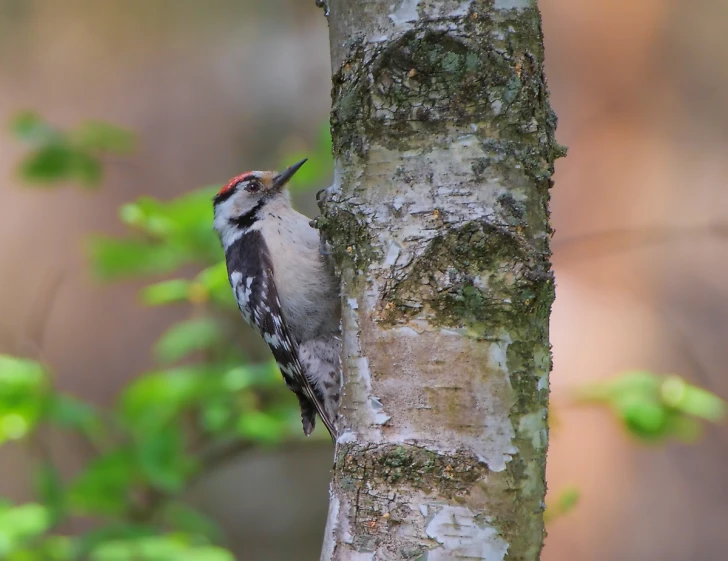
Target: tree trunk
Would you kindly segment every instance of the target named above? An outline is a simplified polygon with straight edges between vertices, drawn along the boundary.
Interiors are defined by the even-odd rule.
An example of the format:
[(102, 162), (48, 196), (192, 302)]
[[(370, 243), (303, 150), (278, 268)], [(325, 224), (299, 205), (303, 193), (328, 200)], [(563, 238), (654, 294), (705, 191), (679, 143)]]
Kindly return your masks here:
[(334, 184), (323, 198), (319, 226), (330, 241), (342, 278), (345, 383), (323, 561), (427, 559), (537, 560), (543, 541), (544, 472), (547, 443), (548, 375), (551, 367), (547, 325), (555, 288), (550, 267), (548, 203), (554, 159), (563, 151), (554, 140), (555, 117), (549, 107), (543, 69), (543, 49), (540, 16), (534, 0), (331, 0), (326, 7), (329, 19), (333, 81), (332, 129), (336, 167)]

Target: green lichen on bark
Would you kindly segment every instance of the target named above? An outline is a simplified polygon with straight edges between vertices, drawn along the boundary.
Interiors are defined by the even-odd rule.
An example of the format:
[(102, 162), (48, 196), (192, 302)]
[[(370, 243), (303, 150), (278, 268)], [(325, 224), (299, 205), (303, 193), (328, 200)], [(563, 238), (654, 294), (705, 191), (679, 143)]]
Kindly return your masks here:
[[(410, 504), (408, 498), (414, 490), (440, 499), (445, 498), (466, 506), (470, 502), (474, 489), (482, 486), (489, 469), (470, 454), (464, 451), (449, 455), (440, 454), (412, 445), (365, 445), (347, 444), (340, 447), (337, 455), (339, 467), (335, 482), (351, 499), (351, 507), (354, 511), (349, 531), (353, 537), (353, 544), (359, 551), (374, 551), (381, 547), (383, 525), (389, 534), (404, 520), (412, 517), (414, 505)], [(412, 559), (439, 545), (433, 539), (428, 547), (425, 538), (412, 535), (403, 540), (397, 552), (401, 559)], [(423, 517), (422, 526), (426, 523)]]
[(361, 212), (362, 204), (356, 201), (353, 197), (343, 198), (339, 193), (335, 194), (329, 191), (323, 191), (318, 203), (321, 213), (313, 222), (315, 227), (319, 230), (330, 245), (334, 260), (340, 270), (362, 271), (367, 269), (368, 264), (380, 257), (381, 252), (372, 239), (370, 230)]
[[(543, 313), (547, 314), (552, 298), (552, 276), (549, 270), (548, 259), (528, 244), (521, 226), (498, 226), (486, 221), (476, 221), (455, 229), (445, 229), (442, 235), (433, 239), (421, 256), (406, 267), (394, 272), (382, 297), (393, 305), (386, 307), (381, 319), (392, 326), (422, 312), (422, 307), (433, 313), (435, 323), (449, 327), (470, 327), (485, 336), (496, 331), (504, 324), (519, 329), (524, 322), (527, 329), (533, 317), (543, 322)], [(506, 197), (511, 212), (514, 202)]]
[(373, 45), (356, 38), (349, 42), (346, 60), (333, 77), (332, 129), (335, 155), (347, 157), (352, 154), (364, 156), (370, 143), (375, 142), (394, 149), (404, 149), (423, 133), (441, 133), (449, 127), (478, 123), (482, 125), (482, 138), (517, 143), (527, 171), (545, 179), (552, 170), (552, 162), (559, 154), (558, 145), (553, 141), (556, 119), (546, 100), (547, 92), (543, 70), (540, 19), (535, 8), (520, 11), (493, 12), (482, 2), (474, 2), (461, 27), (449, 30), (433, 28), (432, 22), (423, 21), (390, 42)]
[[(447, 499), (476, 513), (487, 504), (497, 507), (500, 517), (476, 515), (475, 522), (482, 518), (482, 523), (498, 529), (500, 535), (510, 545), (507, 559), (526, 559), (519, 553), (529, 549), (529, 538), (522, 535), (522, 528), (517, 521), (524, 519), (521, 510), (533, 511), (532, 497), (521, 497), (523, 480), (528, 477), (526, 463), (518, 462), (501, 472), (493, 472), (465, 450), (452, 454), (439, 454), (411, 445), (364, 445), (348, 444), (341, 447), (337, 455), (339, 466), (335, 484), (345, 491), (351, 499), (353, 525), (349, 529), (354, 540), (353, 544), (361, 551), (375, 551), (380, 546), (382, 525), (387, 528), (385, 534), (395, 531), (400, 522), (411, 515), (413, 506), (407, 501), (413, 490), (437, 500)], [(412, 541), (399, 550), (402, 559), (414, 558), (439, 545), (434, 541), (428, 546), (414, 536), (408, 536)], [(427, 511), (423, 511), (423, 526), (426, 525)]]
[[(437, 3), (415, 2), (419, 17), (381, 37), (369, 24), (360, 26), (352, 14), (375, 15), (390, 24), (386, 9), (351, 7), (341, 40), (332, 49), (335, 64), (331, 126), (338, 167), (337, 182), (323, 208), (319, 225), (333, 244), (336, 261), (345, 274), (347, 297), (358, 302), (356, 359), (370, 361), (352, 376), (372, 378), (370, 391), (391, 387), (403, 372), (417, 383), (430, 375), (431, 387), (411, 390), (406, 405), (418, 413), (401, 426), (396, 412), (390, 425), (373, 429), (376, 443), (405, 434), (410, 444), (366, 444), (359, 440), (339, 445), (335, 489), (355, 513), (347, 518), (354, 551), (384, 551), (398, 540), (405, 542), (392, 558), (423, 558), (430, 547), (398, 535), (396, 525), (412, 515), (412, 496), (433, 497), (433, 504), (467, 506), (484, 525), (496, 529), (508, 544), (508, 560), (536, 559), (541, 544), (546, 442), (545, 412), (549, 393), (544, 378), (550, 368), (548, 319), (555, 292), (550, 265), (548, 206), (554, 160), (565, 152), (554, 140), (556, 119), (548, 104), (539, 13), (536, 8), (495, 10), (492, 0), (472, 0), (467, 15), (423, 17)], [(483, 436), (492, 445), (493, 470), (470, 449), (436, 448), (437, 439), (411, 421), (419, 418), (458, 428), (457, 414), (471, 406), (447, 391), (447, 372), (431, 364), (445, 356), (416, 343), (417, 339), (437, 342), (454, 334), (469, 340), (452, 353), (470, 366), (457, 388), (496, 388), (467, 411), (492, 407), (507, 430)], [(483, 418), (474, 413), (463, 423), (477, 431)], [(407, 371), (399, 365), (410, 344), (414, 350)], [(414, 201), (412, 212), (396, 198)], [(511, 426), (515, 453), (508, 452)], [(440, 13), (449, 14), (454, 2)]]
[(363, 483), (372, 487), (389, 487), (395, 490), (398, 485), (405, 485), (414, 489), (451, 499), (466, 496), (471, 490), (474, 484), (488, 473), (488, 468), (466, 451), (451, 455), (440, 454), (417, 446), (404, 444), (390, 445), (376, 445), (372, 444), (363, 446), (351, 443), (340, 446), (337, 452), (339, 471), (338, 476), (339, 484), (344, 488), (359, 488)]

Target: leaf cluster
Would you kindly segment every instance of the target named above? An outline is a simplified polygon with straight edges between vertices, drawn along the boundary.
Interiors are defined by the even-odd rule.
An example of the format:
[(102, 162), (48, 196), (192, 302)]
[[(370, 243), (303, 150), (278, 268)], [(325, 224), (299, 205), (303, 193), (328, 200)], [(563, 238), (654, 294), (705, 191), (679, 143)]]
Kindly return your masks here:
[(86, 188), (98, 187), (103, 177), (103, 157), (107, 155), (125, 155), (134, 149), (134, 135), (125, 129), (101, 121), (86, 121), (73, 129), (65, 130), (52, 126), (33, 111), (24, 111), (14, 116), (11, 121), (10, 128), (15, 137), (31, 148), (19, 163), (19, 175), (29, 184), (51, 186), (59, 182), (74, 182)]
[(694, 442), (702, 435), (704, 422), (716, 423), (724, 419), (726, 411), (726, 402), (707, 390), (689, 383), (678, 375), (663, 376), (647, 371), (629, 371), (611, 379), (582, 386), (575, 393), (576, 402), (604, 405), (611, 410), (624, 428), (631, 436), (642, 442), (649, 443), (661, 442), (671, 438), (685, 442)]
[[(250, 450), (300, 438), (300, 417), (294, 397), (286, 390), (274, 361), (252, 362), (242, 348), (246, 336), (255, 336), (243, 326), (231, 292), (220, 245), (212, 229), (211, 198), (218, 187), (208, 185), (168, 201), (145, 196), (120, 207), (119, 216), (128, 229), (123, 238), (93, 237), (88, 245), (90, 266), (100, 281), (146, 280), (139, 297), (145, 306), (187, 306), (189, 317), (170, 326), (152, 346), (155, 368), (135, 376), (119, 393), (112, 407), (105, 410), (55, 388), (53, 368), (36, 360), (0, 354), (0, 445), (14, 442), (27, 446), (35, 461), (32, 476), (35, 500), (22, 505), (0, 500), (0, 559), (11, 561), (161, 561), (172, 560), (229, 561), (233, 558), (216, 523), (184, 503), (184, 494), (194, 483), (221, 464)], [(135, 143), (134, 135), (108, 123), (88, 122), (67, 130), (54, 127), (33, 112), (24, 112), (11, 119), (10, 131), (30, 148), (18, 166), (19, 175), (29, 184), (51, 186), (75, 183), (85, 188), (98, 186), (103, 178), (103, 159), (107, 154), (128, 155)], [(63, 432), (65, 441), (83, 443), (90, 454), (83, 468), (71, 477), (64, 477), (48, 451), (46, 438)], [(322, 135), (292, 188), (299, 189), (318, 187), (331, 170), (329, 133)], [(75, 536), (63, 532), (75, 519), (93, 520), (93, 529)]]

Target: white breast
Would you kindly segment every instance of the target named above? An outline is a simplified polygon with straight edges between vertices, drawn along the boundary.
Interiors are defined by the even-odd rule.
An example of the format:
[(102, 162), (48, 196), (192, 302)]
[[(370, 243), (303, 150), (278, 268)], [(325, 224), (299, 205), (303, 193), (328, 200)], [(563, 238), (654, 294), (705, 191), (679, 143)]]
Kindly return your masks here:
[(318, 231), (310, 226), (308, 218), (289, 207), (282, 205), (280, 207), (266, 208), (266, 213), (261, 222), (261, 230), (270, 254), (274, 270), (275, 279), (284, 316), (292, 330), (294, 337), (300, 342), (339, 327), (335, 316), (338, 299), (332, 274), (326, 267), (320, 253)]

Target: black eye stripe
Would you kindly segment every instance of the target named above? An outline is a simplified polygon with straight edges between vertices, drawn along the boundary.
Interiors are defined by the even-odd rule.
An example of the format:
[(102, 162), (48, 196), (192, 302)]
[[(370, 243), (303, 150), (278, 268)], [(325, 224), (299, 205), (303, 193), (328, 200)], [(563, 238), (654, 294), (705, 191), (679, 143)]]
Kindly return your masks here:
[(253, 226), (258, 219), (257, 213), (262, 208), (265, 203), (265, 199), (261, 199), (255, 206), (246, 213), (237, 217), (232, 218), (229, 220), (230, 224), (234, 225), (244, 230), (246, 230)]

